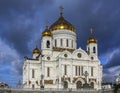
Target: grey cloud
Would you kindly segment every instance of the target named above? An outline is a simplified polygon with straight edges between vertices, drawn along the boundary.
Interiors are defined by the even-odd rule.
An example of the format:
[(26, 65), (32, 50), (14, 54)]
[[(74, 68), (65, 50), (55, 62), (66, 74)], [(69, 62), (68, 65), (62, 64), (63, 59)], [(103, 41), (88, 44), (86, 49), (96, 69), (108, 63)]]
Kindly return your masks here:
[[(39, 28), (35, 26), (37, 25), (35, 21), (34, 22), (37, 13), (40, 9), (43, 13), (43, 8), (49, 8), (45, 6), (49, 6), (48, 4), (50, 4), (51, 5), (53, 2), (49, 0), (19, 0), (20, 1), (16, 0), (0, 0), (0, 15), (1, 13), (0, 17), (1, 21), (0, 22), (0, 34), (1, 38), (5, 40), (9, 45), (14, 47), (18, 52), (19, 53), (22, 55), (24, 55), (29, 54), (26, 52), (31, 52), (28, 49), (28, 44), (35, 34), (35, 32), (37, 32), (40, 30), (38, 29), (37, 29), (38, 31), (35, 31), (36, 28)], [(26, 21), (24, 20), (28, 20), (30, 22), (26, 23), (25, 23)]]
[(13, 69), (12, 67), (11, 74), (14, 74), (22, 76), (22, 72), (23, 60), (14, 60), (12, 63)]
[(115, 67), (104, 68), (103, 71), (103, 82), (113, 82), (113, 84), (116, 78), (116, 76), (118, 76), (120, 72), (120, 66), (113, 66)]
[(30, 51), (28, 50), (28, 46), (27, 45), (29, 40), (31, 40), (32, 36), (31, 38), (33, 31), (33, 29), (31, 25), (30, 25), (27, 27), (22, 26), (16, 27), (15, 26), (10, 28), (8, 31), (4, 31), (1, 35), (2, 35), (1, 38), (2, 36), (3, 40), (4, 38), (7, 43), (8, 44), (14, 48), (19, 52), (17, 53), (24, 54), (28, 54), (26, 52)]
[(119, 51), (115, 53), (114, 53), (112, 57), (108, 62), (108, 63), (104, 65), (104, 68), (108, 68), (118, 66), (120, 66), (120, 51)]

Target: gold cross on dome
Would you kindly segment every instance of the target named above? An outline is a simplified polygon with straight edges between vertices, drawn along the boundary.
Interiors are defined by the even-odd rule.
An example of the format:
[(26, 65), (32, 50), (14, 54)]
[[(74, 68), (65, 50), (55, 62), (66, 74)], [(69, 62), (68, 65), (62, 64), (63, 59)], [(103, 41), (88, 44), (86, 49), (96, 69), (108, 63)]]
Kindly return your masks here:
[(36, 48), (38, 45), (38, 41), (36, 39), (36, 43), (35, 41), (36, 44)]
[(94, 28), (90, 28), (90, 33), (92, 34), (94, 30), (92, 29)]
[(60, 8), (60, 15), (62, 15), (62, 12), (64, 8), (62, 6), (58, 7)]
[(48, 23), (49, 23), (47, 19), (46, 24), (46, 28), (48, 28)]

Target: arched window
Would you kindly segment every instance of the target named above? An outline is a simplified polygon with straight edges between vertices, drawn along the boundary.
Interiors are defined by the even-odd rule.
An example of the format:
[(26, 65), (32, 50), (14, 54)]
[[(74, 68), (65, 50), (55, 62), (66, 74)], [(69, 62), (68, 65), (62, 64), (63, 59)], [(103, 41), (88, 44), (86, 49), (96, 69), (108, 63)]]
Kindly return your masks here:
[(57, 45), (57, 40), (55, 38), (55, 48)]
[(81, 66), (81, 74), (83, 77), (83, 66)]
[(73, 39), (71, 42), (71, 46), (73, 49)]
[(67, 65), (65, 65), (64, 68), (64, 75), (67, 75)]
[(64, 89), (67, 89), (68, 87), (68, 82), (66, 81), (64, 81), (63, 85), (64, 83)]
[(79, 77), (80, 75), (80, 65), (79, 67)]
[(68, 38), (66, 41), (66, 45), (68, 48), (69, 43), (68, 42)]
[(47, 77), (51, 76), (50, 75), (50, 69), (51, 68), (47, 67)]
[(46, 43), (47, 48), (50, 48), (50, 42), (49, 39)]
[(32, 89), (34, 89), (34, 84), (32, 84)]
[(60, 43), (61, 47), (63, 42), (62, 39), (60, 39)]
[(75, 74), (77, 77), (77, 66), (75, 66)]
[(88, 54), (90, 54), (90, 48), (88, 46)]
[(36, 77), (35, 76), (35, 72), (33, 68), (32, 70), (32, 78)]
[(92, 82), (91, 81), (90, 85), (93, 89), (94, 87), (94, 83)]
[(77, 81), (76, 86), (77, 89), (81, 89), (82, 87), (82, 82), (81, 81)]
[(93, 67), (91, 67), (91, 76), (93, 76)]
[(96, 53), (96, 49), (97, 48), (93, 47), (93, 53)]

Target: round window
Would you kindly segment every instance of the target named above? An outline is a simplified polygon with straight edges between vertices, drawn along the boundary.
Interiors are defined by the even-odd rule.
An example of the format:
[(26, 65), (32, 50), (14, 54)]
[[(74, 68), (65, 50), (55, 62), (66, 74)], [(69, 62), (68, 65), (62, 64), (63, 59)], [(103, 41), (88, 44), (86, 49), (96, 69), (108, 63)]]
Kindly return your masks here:
[(81, 56), (81, 53), (79, 53), (77, 54), (78, 58), (81, 58), (82, 54)]
[(94, 57), (91, 57), (91, 60), (94, 60)]
[(64, 57), (67, 57), (69, 55), (65, 54), (64, 53)]
[(50, 60), (50, 57), (47, 57), (47, 60)]

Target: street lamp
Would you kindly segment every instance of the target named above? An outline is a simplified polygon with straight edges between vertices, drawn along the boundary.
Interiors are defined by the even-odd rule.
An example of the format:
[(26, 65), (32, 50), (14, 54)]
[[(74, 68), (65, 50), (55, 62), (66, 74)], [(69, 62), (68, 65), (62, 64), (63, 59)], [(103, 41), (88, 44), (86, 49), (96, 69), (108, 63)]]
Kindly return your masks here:
[(43, 62), (42, 57), (43, 59), (44, 55), (43, 56), (41, 52), (41, 61), (40, 59), (41, 63), (41, 72), (42, 70), (41, 75), (41, 84), (40, 88), (43, 89), (44, 89), (43, 81), (44, 77), (43, 70), (44, 66), (43, 68)]
[(42, 80), (41, 84), (41, 88), (44, 89), (43, 80), (44, 76), (45, 75), (41, 74), (41, 80)]
[(85, 76), (85, 82), (87, 85), (87, 78), (89, 74), (86, 70), (85, 73), (82, 74)]
[(83, 84), (83, 89), (90, 88), (90, 87), (87, 81), (87, 78), (89, 74), (86, 70), (85, 73), (82, 74), (85, 76), (85, 84)]

